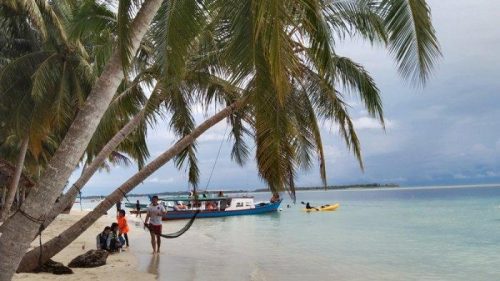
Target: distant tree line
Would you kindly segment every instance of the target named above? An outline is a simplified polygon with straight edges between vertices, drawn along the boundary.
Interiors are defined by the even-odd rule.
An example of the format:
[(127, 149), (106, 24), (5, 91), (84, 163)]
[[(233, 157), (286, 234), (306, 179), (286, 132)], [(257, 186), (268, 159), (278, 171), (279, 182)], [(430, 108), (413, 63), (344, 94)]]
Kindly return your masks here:
[[(392, 188), (401, 186), (399, 184), (391, 183), (386, 184), (374, 183), (370, 183), (368, 184), (363, 184), (341, 185), (333, 185), (325, 187), (323, 186), (299, 187), (296, 187), (296, 190), (306, 191), (317, 190), (336, 190), (343, 189), (360, 188), (364, 189), (377, 188), (388, 187)], [(140, 194), (129, 194), (128, 197), (140, 197), (157, 195), (160, 196), (169, 196), (186, 195), (189, 193), (185, 191), (173, 191), (169, 192), (154, 193)], [(248, 190), (222, 190), (226, 194), (242, 193), (257, 192), (270, 192), (270, 190), (266, 188), (258, 188), (260, 189)], [(83, 199), (98, 199), (104, 196), (84, 196)], [(213, 189), (214, 190), (218, 191), (223, 189), (217, 189)], [(198, 193), (204, 193), (202, 190)]]

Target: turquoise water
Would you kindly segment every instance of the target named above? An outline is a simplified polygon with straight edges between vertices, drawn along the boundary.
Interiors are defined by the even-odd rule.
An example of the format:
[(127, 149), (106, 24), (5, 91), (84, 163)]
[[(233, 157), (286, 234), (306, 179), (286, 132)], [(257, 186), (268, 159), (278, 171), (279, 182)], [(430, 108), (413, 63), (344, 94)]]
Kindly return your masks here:
[[(132, 249), (140, 259), (140, 269), (158, 274), (160, 280), (313, 280), (500, 280), (500, 187), (485, 187), (366, 190), (355, 190), (304, 192), (298, 193), (298, 201), (309, 201), (313, 205), (340, 202), (341, 208), (334, 212), (304, 213), (300, 203), (294, 205), (285, 201), (281, 212), (265, 215), (203, 219), (199, 219), (185, 235), (176, 239), (163, 239), (162, 254), (153, 257), (147, 236), (135, 237)], [(164, 232), (174, 232), (183, 226), (185, 220), (164, 223)], [(258, 199), (267, 199), (268, 195), (260, 193), (255, 195)]]

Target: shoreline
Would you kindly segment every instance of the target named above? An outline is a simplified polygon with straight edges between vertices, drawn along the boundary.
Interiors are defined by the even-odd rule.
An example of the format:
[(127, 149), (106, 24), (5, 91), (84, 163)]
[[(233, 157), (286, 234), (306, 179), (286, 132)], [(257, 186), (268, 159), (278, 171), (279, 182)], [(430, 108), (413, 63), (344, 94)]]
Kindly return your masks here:
[[(112, 280), (123, 280), (127, 281), (144, 280), (157, 280), (157, 276), (153, 274), (139, 270), (139, 260), (137, 256), (134, 252), (135, 248), (134, 245), (138, 240), (143, 238), (142, 230), (136, 224), (135, 216), (127, 215), (130, 230), (129, 236), (131, 247), (125, 251), (110, 255), (107, 259), (106, 265), (94, 268), (72, 268), (74, 274), (59, 275), (55, 275), (51, 273), (15, 273), (13, 280), (21, 280), (25, 281), (38, 280), (67, 280), (84, 281), (105, 279)], [(66, 265), (75, 257), (96, 248), (95, 241), (96, 235), (101, 232), (104, 227), (115, 221), (113, 216), (107, 215), (102, 217), (88, 229), (84, 232), (71, 244), (55, 256), (53, 258), (54, 261), (60, 262)], [(42, 234), (42, 243), (54, 237), (85, 215), (89, 211), (78, 211), (73, 209), (69, 214), (61, 214)], [(32, 247), (38, 246), (38, 238), (32, 242)], [(110, 211), (111, 215), (114, 212)]]

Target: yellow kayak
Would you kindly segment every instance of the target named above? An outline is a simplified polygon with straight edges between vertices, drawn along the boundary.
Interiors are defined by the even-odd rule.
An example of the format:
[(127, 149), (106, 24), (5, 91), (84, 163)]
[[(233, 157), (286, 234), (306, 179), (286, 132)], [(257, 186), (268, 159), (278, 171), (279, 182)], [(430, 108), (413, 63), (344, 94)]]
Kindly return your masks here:
[(329, 204), (317, 207), (313, 207), (309, 209), (305, 208), (303, 210), (307, 212), (322, 211), (334, 211), (340, 206), (339, 203), (338, 203), (330, 205), (331, 204)]

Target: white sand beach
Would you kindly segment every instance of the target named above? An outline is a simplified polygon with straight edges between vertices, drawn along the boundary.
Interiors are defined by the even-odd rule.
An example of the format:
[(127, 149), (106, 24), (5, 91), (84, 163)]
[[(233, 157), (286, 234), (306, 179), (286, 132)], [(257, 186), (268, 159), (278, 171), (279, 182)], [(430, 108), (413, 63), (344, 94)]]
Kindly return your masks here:
[[(141, 272), (137, 270), (137, 259), (131, 249), (117, 254), (110, 255), (107, 260), (107, 264), (101, 267), (84, 269), (76, 268), (72, 269), (75, 274), (65, 275), (56, 275), (48, 273), (21, 273), (14, 276), (13, 280), (76, 280), (80, 281), (95, 280), (156, 280), (156, 276), (152, 274)], [(95, 248), (95, 237), (106, 225), (110, 225), (115, 219), (106, 215), (100, 219), (70, 245), (54, 257), (53, 260), (66, 265), (75, 257)], [(47, 241), (58, 234), (78, 220), (86, 213), (74, 210), (69, 214), (64, 214), (59, 216), (42, 234), (42, 241)], [(137, 229), (134, 223), (129, 222), (132, 232)], [(38, 238), (31, 244), (38, 247)]]

